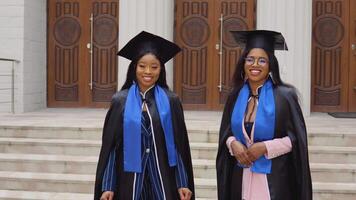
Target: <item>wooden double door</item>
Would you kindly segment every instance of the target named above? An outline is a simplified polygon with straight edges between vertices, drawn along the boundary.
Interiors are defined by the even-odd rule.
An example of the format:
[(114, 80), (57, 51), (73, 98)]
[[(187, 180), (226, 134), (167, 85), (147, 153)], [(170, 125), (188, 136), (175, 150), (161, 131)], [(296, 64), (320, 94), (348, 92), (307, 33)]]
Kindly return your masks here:
[(311, 110), (315, 112), (356, 112), (356, 0), (313, 0), (313, 21), (312, 54), (312, 84), (311, 91), (312, 97), (311, 106)]
[(48, 41), (47, 52), (48, 56), (47, 65), (47, 91), (48, 107), (106, 107), (110, 103), (112, 95), (117, 91), (117, 86), (118, 68), (117, 64), (118, 30), (119, 0), (48, 0)]
[(221, 110), (232, 87), (231, 80), (237, 60), (241, 53), (230, 32), (232, 30), (250, 30), (255, 28), (256, 10), (255, 8), (256, 4), (255, 0), (175, 0), (175, 20), (174, 24), (175, 42), (182, 48), (182, 52), (176, 56), (174, 67), (174, 90), (180, 96), (185, 109), (203, 110)]

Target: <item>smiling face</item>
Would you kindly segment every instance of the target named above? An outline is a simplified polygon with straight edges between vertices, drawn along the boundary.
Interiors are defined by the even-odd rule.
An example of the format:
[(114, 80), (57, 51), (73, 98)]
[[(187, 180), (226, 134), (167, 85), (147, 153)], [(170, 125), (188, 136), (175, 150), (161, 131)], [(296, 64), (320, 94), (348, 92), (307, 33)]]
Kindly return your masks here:
[(245, 59), (244, 70), (246, 78), (248, 78), (249, 84), (253, 86), (259, 86), (263, 84), (267, 78), (268, 77), (269, 69), (269, 62), (267, 53), (262, 49), (258, 48), (254, 48), (250, 50)]
[(136, 68), (136, 77), (139, 87), (142, 92), (144, 92), (156, 83), (159, 77), (161, 70), (160, 61), (152, 54), (146, 54), (138, 60)]

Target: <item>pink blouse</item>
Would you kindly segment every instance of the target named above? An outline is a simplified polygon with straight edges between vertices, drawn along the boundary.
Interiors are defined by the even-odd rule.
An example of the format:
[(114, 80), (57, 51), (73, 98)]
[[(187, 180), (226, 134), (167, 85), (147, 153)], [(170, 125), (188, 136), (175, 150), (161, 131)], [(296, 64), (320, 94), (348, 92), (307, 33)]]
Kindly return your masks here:
[[(243, 168), (242, 189), (242, 200), (270, 200), (270, 196), (267, 178), (266, 174), (259, 173), (255, 173), (250, 170), (250, 168)], [(290, 139), (287, 135), (286, 137), (273, 139), (272, 140), (264, 141), (265, 147), (266, 145), (267, 152), (264, 156), (268, 159), (272, 159), (290, 152), (292, 148), (292, 144)], [(248, 148), (253, 144), (254, 128), (254, 124), (251, 131), (251, 139), (246, 132), (243, 122), (242, 121), (243, 132)], [(225, 141), (231, 155), (234, 156), (233, 151), (232, 153), (231, 143), (237, 139), (233, 136), (231, 136)]]

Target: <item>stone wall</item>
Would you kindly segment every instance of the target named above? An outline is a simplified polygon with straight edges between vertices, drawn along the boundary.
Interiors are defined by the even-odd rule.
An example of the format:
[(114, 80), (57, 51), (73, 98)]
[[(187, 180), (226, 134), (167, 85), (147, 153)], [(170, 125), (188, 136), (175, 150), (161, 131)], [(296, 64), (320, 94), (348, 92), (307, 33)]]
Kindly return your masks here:
[[(15, 112), (23, 112), (35, 110), (46, 107), (46, 21), (46, 0), (0, 0), (0, 58), (13, 59), (20, 61), (14, 64), (15, 90), (14, 98), (15, 102)], [(9, 83), (5, 80), (0, 83), (0, 88), (6, 88)], [(4, 66), (10, 65), (6, 62), (2, 62), (1, 66), (6, 65)], [(5, 108), (0, 108), (0, 110), (8, 110)], [(4, 104), (3, 103), (2, 107), (9, 106)]]

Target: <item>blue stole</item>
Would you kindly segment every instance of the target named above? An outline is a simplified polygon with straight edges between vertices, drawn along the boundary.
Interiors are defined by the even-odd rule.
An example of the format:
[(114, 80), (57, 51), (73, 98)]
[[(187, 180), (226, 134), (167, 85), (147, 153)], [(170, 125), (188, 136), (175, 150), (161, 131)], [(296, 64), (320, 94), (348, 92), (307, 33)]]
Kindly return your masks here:
[[(260, 90), (258, 105), (256, 113), (254, 132), (254, 142), (260, 142), (273, 139), (274, 135), (275, 127), (275, 106), (273, 90), (273, 82), (268, 78)], [(250, 96), (250, 90), (247, 81), (246, 81), (239, 93), (237, 100), (234, 106), (231, 119), (231, 128), (234, 135), (236, 139), (246, 146), (246, 142), (243, 134), (242, 125), (244, 123), (244, 119), (246, 108), (248, 104), (248, 100)], [(251, 171), (257, 173), (269, 174), (271, 172), (271, 168), (272, 164), (271, 160), (265, 158), (265, 156), (262, 156), (253, 163), (251, 167)], [(238, 163), (239, 166), (243, 167), (242, 165)]]
[[(138, 85), (134, 83), (129, 89), (127, 99), (125, 105), (124, 115), (123, 140), (124, 162), (124, 172), (134, 172), (141, 173), (142, 171), (141, 156), (142, 158), (141, 143), (141, 126), (142, 104), (142, 98), (140, 94)], [(174, 141), (172, 119), (169, 100), (167, 94), (160, 86), (156, 85), (154, 91), (155, 100), (160, 117), (160, 121), (164, 132), (166, 147), (168, 155), (169, 164), (171, 167), (176, 166), (177, 160), (176, 149)]]

